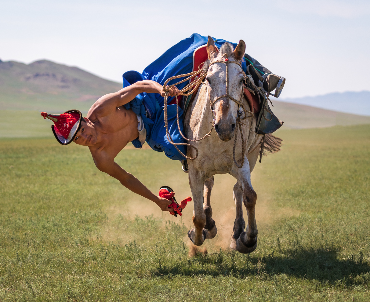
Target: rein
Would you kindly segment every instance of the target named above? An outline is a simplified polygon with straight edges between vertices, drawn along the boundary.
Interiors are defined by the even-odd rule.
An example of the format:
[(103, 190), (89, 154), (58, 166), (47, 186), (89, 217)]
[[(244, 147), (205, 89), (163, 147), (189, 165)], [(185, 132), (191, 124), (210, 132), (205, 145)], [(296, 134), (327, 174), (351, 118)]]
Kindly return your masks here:
[[(164, 101), (164, 117), (167, 139), (177, 150), (181, 155), (187, 159), (192, 160), (196, 159), (198, 155), (198, 149), (194, 146), (188, 143), (177, 143), (173, 142), (168, 129), (168, 117), (167, 113), (168, 97), (168, 93), (170, 88), (189, 80), (190, 83), (180, 90), (180, 95), (188, 96), (198, 89), (201, 84), (203, 83), (207, 73), (203, 66), (197, 71), (168, 78), (162, 87), (165, 92)], [(229, 92), (229, 79), (228, 68), (229, 64), (236, 64), (240, 66), (243, 76), (245, 82), (251, 82), (251, 80), (245, 73), (242, 68), (240, 61), (230, 61), (227, 57), (222, 60), (215, 61), (209, 64), (208, 68), (212, 65), (218, 63), (226, 64), (226, 94), (223, 95), (210, 102), (210, 108), (213, 116), (214, 114), (213, 107), (216, 102), (223, 98), (227, 98), (235, 102), (238, 106), (236, 123), (239, 130), (242, 142), (242, 154), (245, 154), (246, 142), (247, 140), (244, 140), (242, 129), (242, 120), (247, 119), (247, 113), (250, 114), (249, 118), (254, 116), (254, 111), (247, 110), (243, 104), (242, 99), (243, 90), (241, 91), (240, 100), (238, 100), (232, 97)], [(215, 124), (213, 118), (211, 130), (204, 136), (198, 139), (189, 139), (185, 137), (180, 129), (179, 118), (179, 110), (177, 105), (177, 123), (180, 134), (185, 140), (194, 142), (202, 140), (209, 136), (214, 128)], [(184, 145), (189, 146), (195, 149), (196, 153), (195, 157), (188, 157), (179, 150), (178, 145)], [(244, 165), (244, 156), (242, 157), (242, 161), (240, 165), (236, 162), (235, 154), (237, 139), (237, 131), (236, 129), (233, 151), (233, 158), (234, 162), (239, 169)], [(184, 77), (188, 77), (172, 85), (166, 85), (173, 79), (181, 78)], [(248, 136), (248, 140), (251, 132), (253, 120), (252, 119)], [(241, 107), (244, 112), (244, 116), (242, 118)], [(192, 78), (194, 81), (190, 82)]]
[[(175, 76), (168, 78), (165, 82), (163, 86), (163, 90), (165, 91), (164, 102), (164, 119), (166, 131), (166, 135), (168, 140), (176, 149), (181, 155), (187, 159), (192, 160), (196, 159), (198, 155), (198, 149), (194, 146), (188, 143), (177, 143), (173, 142), (168, 129), (168, 115), (167, 111), (168, 99), (168, 93), (170, 88), (189, 80), (189, 84), (180, 90), (180, 95), (188, 96), (195, 92), (203, 82), (206, 75), (206, 70), (205, 70), (199, 66), (199, 69), (190, 73)], [(176, 108), (177, 120), (177, 124), (180, 135), (187, 141), (199, 141), (210, 135), (214, 127), (212, 127), (210, 131), (200, 139), (189, 139), (185, 137), (181, 130), (180, 126), (179, 117), (179, 107), (177, 104)], [(197, 154), (193, 157), (189, 157), (181, 152), (177, 145), (185, 145), (194, 148)], [(173, 79), (181, 78), (183, 77), (188, 77), (178, 82), (170, 85), (166, 85)], [(194, 79), (194, 81), (190, 80)]]

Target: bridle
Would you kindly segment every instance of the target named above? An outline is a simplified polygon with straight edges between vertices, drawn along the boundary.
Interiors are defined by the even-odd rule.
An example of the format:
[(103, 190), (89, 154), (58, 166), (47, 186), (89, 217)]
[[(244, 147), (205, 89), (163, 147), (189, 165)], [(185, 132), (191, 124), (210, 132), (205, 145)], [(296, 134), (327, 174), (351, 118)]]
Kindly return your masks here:
[[(239, 65), (244, 79), (245, 80), (247, 76), (246, 75), (242, 68), (241, 62), (239, 61), (231, 61), (227, 58), (225, 53), (223, 57), (224, 59), (219, 60), (211, 62), (209, 66), (209, 68), (214, 64), (218, 63), (222, 63), (226, 65), (226, 94), (223, 95), (218, 97), (214, 100), (211, 102), (211, 106), (213, 109), (213, 105), (219, 100), (223, 98), (227, 98), (233, 101), (237, 104), (238, 104), (238, 110), (241, 106), (244, 110), (244, 107), (241, 101), (234, 98), (230, 95), (229, 90), (229, 75), (228, 70), (229, 64), (235, 64)], [(243, 91), (241, 91), (240, 99), (242, 99), (242, 95)]]
[[(226, 98), (233, 101), (238, 105), (236, 123), (235, 136), (233, 150), (233, 159), (235, 164), (238, 168), (242, 168), (244, 164), (244, 156), (246, 145), (246, 143), (249, 139), (252, 127), (253, 120), (251, 120), (250, 130), (248, 135), (248, 139), (244, 140), (242, 129), (242, 124), (243, 126), (242, 120), (247, 119), (247, 113), (251, 114), (248, 117), (249, 118), (254, 116), (253, 108), (252, 106), (252, 111), (246, 109), (242, 102), (243, 98), (243, 90), (242, 88), (239, 100), (232, 97), (229, 92), (229, 74), (228, 70), (229, 64), (237, 64), (240, 68), (243, 75), (244, 81), (245, 83), (247, 76), (242, 68), (241, 61), (230, 61), (225, 54), (221, 60), (214, 61), (210, 63), (209, 68), (214, 64), (218, 63), (222, 63), (226, 65), (226, 94), (223, 95), (216, 98), (212, 101), (210, 101), (210, 105), (212, 112), (214, 118), (214, 112), (213, 107), (215, 103), (221, 99)], [(235, 154), (237, 139), (237, 129), (239, 129), (240, 134), (242, 142), (242, 161), (240, 165), (236, 162)], [(240, 111), (241, 107), (244, 112), (244, 114)], [(215, 125), (213, 121), (213, 128)]]

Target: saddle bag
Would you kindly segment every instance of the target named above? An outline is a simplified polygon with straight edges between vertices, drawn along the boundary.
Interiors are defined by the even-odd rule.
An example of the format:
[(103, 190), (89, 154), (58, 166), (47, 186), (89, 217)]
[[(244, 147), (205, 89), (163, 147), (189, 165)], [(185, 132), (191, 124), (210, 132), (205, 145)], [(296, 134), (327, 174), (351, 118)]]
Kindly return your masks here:
[(274, 114), (271, 109), (268, 103), (268, 100), (265, 96), (262, 100), (262, 110), (260, 110), (257, 120), (255, 132), (256, 131), (257, 134), (270, 134), (274, 132), (280, 128), (283, 124), (283, 122), (278, 119)]

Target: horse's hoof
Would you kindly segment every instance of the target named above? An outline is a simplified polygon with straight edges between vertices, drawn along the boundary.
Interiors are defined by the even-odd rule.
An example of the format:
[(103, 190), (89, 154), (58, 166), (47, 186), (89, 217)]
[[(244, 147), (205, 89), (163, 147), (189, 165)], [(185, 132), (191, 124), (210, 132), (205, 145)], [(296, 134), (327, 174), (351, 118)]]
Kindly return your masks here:
[(254, 238), (249, 242), (244, 243), (242, 240), (243, 237), (244, 239), (245, 233), (244, 231), (239, 237), (236, 242), (236, 250), (241, 253), (250, 253), (254, 251), (256, 249), (257, 245), (257, 237)]
[(203, 230), (203, 232), (206, 231), (206, 239), (213, 239), (217, 234), (217, 228), (215, 224), (211, 230), (207, 229), (208, 230)]
[(197, 246), (201, 246), (206, 238), (207, 238), (207, 234), (206, 230), (203, 229), (202, 234), (202, 239), (200, 241), (195, 240), (195, 233), (194, 229), (190, 229), (192, 230), (189, 230), (188, 235), (189, 239), (191, 240), (193, 244)]

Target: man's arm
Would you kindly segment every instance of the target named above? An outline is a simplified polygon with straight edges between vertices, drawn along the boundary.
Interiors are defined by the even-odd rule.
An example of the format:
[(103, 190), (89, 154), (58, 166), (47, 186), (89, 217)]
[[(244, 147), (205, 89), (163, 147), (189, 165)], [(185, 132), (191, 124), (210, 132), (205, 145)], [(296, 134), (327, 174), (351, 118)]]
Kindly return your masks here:
[[(100, 117), (107, 115), (118, 107), (126, 104), (135, 98), (139, 94), (143, 92), (150, 93), (158, 93), (164, 96), (165, 94), (162, 85), (154, 81), (148, 80), (144, 80), (135, 83), (116, 92), (105, 95), (96, 101), (89, 111), (88, 116), (93, 112), (98, 113)], [(169, 96), (174, 96), (179, 94), (179, 90), (175, 87), (171, 87), (169, 91)]]
[(168, 208), (168, 205), (172, 202), (168, 200), (155, 195), (135, 177), (131, 174), (127, 172), (123, 169), (112, 159), (107, 158), (103, 158), (103, 155), (98, 157), (93, 157), (96, 165), (99, 170), (106, 173), (120, 181), (123, 186), (124, 186), (133, 192), (146, 198), (156, 203), (160, 207), (162, 211), (168, 211), (173, 212), (173, 208)]

